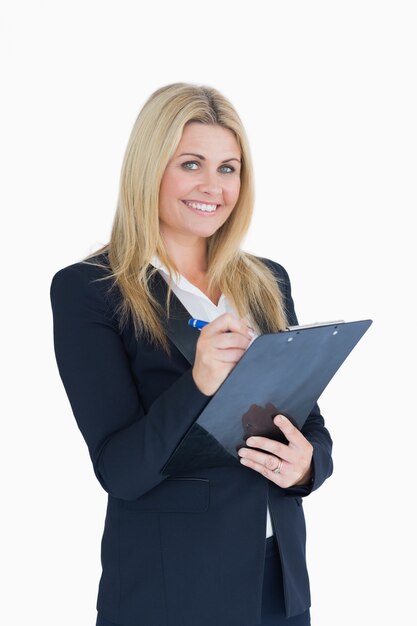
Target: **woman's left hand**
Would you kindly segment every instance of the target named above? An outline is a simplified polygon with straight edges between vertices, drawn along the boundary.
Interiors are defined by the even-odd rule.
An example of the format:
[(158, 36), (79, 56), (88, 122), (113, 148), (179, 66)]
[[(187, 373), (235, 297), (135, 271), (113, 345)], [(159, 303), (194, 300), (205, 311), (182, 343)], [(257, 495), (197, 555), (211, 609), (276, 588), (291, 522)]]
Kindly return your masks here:
[[(238, 450), (241, 464), (257, 471), (282, 488), (286, 488), (296, 485), (306, 484), (311, 480), (313, 446), (304, 436), (285, 416), (276, 415), (273, 422), (277, 425), (290, 443), (286, 444), (261, 436), (252, 436), (245, 441), (248, 448), (244, 447)], [(253, 447), (258, 449), (249, 449)]]

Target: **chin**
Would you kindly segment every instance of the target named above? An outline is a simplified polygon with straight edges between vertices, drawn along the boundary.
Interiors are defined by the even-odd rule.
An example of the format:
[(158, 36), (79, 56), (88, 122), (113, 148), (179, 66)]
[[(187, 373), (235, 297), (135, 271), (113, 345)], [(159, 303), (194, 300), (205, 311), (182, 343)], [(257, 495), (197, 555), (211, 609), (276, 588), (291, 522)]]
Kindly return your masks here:
[(199, 236), (208, 238), (215, 234), (223, 225), (223, 224), (218, 225), (218, 226), (210, 228), (202, 228), (195, 232), (199, 235)]

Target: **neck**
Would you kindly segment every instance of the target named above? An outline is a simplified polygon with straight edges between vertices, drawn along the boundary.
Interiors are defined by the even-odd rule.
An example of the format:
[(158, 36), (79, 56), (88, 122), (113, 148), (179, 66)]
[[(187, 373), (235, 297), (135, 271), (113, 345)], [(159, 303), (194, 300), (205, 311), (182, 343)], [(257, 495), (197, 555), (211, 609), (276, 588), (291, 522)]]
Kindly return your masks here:
[(174, 241), (170, 239), (169, 241), (164, 239), (164, 243), (169, 257), (179, 272), (186, 276), (192, 274), (205, 274), (207, 271), (207, 240), (203, 238), (199, 238), (194, 241)]
[(189, 239), (185, 240), (171, 239), (163, 241), (169, 258), (180, 274), (201, 290), (214, 304), (218, 304), (221, 293), (218, 287), (209, 290), (207, 275), (208, 264), (207, 255), (207, 238), (196, 238), (193, 242)]

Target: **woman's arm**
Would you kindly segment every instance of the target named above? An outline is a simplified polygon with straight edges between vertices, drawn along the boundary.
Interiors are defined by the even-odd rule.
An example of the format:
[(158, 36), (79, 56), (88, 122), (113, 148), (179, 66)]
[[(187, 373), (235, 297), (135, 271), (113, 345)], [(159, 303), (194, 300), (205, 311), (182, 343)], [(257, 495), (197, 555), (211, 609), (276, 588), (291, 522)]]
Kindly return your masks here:
[(87, 444), (96, 475), (103, 488), (114, 497), (130, 500), (136, 499), (165, 479), (160, 471), (184, 435), (196, 419), (210, 398), (199, 391), (193, 379), (191, 367), (179, 379), (157, 398), (145, 414), (130, 368), (130, 363), (113, 314), (99, 286), (91, 281), (99, 275), (87, 265), (75, 264), (59, 271), (53, 277), (50, 290), (54, 327), (54, 346), (58, 369), (79, 428)]

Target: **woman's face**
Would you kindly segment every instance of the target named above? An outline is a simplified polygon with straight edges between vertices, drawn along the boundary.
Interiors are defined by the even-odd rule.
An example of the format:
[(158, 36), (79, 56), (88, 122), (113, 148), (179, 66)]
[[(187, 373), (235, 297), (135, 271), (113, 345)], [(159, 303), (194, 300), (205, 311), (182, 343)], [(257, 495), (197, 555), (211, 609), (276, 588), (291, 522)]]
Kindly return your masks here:
[(159, 200), (159, 213), (160, 231), (165, 241), (170, 240), (185, 244), (193, 244), (201, 238), (206, 238), (214, 234), (224, 223), (231, 213), (239, 197), (240, 183), (241, 152), (233, 132), (218, 125), (208, 125), (192, 121), (185, 126), (182, 137), (175, 153), (167, 165), (161, 182)]

